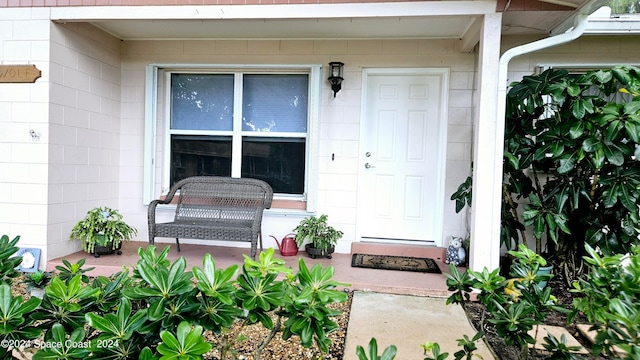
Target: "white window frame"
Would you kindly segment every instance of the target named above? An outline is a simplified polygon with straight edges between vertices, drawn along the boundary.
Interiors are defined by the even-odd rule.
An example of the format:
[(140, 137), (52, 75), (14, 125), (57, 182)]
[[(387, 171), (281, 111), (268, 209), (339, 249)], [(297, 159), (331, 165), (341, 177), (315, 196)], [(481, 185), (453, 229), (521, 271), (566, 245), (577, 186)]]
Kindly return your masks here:
[[(170, 80), (170, 73), (226, 73), (251, 72), (262, 73), (270, 71), (277, 72), (304, 72), (309, 74), (308, 118), (305, 161), (306, 165), (304, 194), (300, 196), (283, 194), (276, 194), (275, 199), (306, 201), (306, 211), (315, 211), (317, 202), (318, 147), (321, 82), (322, 67), (318, 64), (297, 65), (279, 64), (274, 65), (238, 64), (150, 64), (146, 66), (145, 107), (144, 169), (143, 201), (145, 205), (168, 191), (170, 179), (169, 171), (170, 161), (170, 144), (169, 137), (171, 133), (169, 128)], [(158, 123), (158, 97), (159, 81), (163, 81), (164, 95), (164, 125), (162, 129), (165, 138), (162, 150), (158, 153), (158, 141), (157, 137)], [(240, 177), (241, 170), (239, 161), (232, 162), (232, 177)], [(232, 156), (240, 156), (241, 141), (234, 141)], [(241, 130), (235, 126), (241, 119), (236, 119), (234, 111), (234, 131), (233, 136), (241, 136)], [(162, 175), (160, 179), (155, 167), (158, 163), (162, 164)], [(293, 136), (285, 133), (269, 133), (269, 136)], [(237, 96), (241, 87), (236, 86), (234, 90)], [(158, 79), (161, 72), (165, 74), (165, 79)], [(236, 83), (240, 77), (236, 74)], [(159, 180), (160, 191), (157, 186)]]

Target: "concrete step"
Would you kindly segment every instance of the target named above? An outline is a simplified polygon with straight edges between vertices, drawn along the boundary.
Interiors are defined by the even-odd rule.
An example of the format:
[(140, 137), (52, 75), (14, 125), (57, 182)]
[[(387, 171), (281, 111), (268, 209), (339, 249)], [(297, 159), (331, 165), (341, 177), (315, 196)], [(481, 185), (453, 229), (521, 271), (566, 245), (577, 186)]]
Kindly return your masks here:
[[(597, 331), (595, 330), (591, 330), (592, 325), (588, 324), (579, 324), (578, 323), (577, 328), (581, 335), (585, 337), (586, 339), (592, 343), (596, 342), (595, 341), (595, 337), (597, 336)], [(617, 346), (614, 346), (614, 350), (621, 358), (627, 356), (628, 354), (623, 350)]]
[(399, 244), (372, 242), (352, 242), (351, 253), (353, 254), (388, 255), (413, 257), (424, 258), (430, 258), (442, 262), (445, 258), (446, 249), (441, 247), (425, 245)]
[(542, 324), (537, 328), (535, 327), (527, 333), (536, 339), (536, 344), (529, 344), (529, 348), (534, 347), (539, 350), (545, 350), (544, 347), (545, 342), (544, 338), (549, 334), (553, 335), (555, 337), (560, 341), (563, 335), (564, 335), (566, 339), (566, 346), (575, 346), (580, 347), (579, 353), (585, 355), (589, 353), (572, 334), (569, 333), (565, 327)]

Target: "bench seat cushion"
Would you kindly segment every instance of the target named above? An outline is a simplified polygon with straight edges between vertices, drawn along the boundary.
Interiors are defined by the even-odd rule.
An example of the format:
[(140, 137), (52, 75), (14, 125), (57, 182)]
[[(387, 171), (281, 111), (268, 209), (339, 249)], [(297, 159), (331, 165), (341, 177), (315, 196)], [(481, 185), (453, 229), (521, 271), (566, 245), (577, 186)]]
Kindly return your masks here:
[(198, 239), (215, 240), (244, 241), (251, 242), (253, 237), (252, 228), (253, 224), (251, 220), (209, 219), (205, 220), (182, 220), (166, 223), (160, 223), (156, 224), (156, 236), (161, 237)]

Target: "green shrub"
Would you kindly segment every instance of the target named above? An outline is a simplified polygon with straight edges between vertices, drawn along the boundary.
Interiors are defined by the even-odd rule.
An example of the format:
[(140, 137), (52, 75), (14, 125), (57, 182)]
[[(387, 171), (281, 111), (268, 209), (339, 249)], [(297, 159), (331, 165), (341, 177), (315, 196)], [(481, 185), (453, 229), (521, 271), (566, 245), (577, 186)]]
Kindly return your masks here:
[[(60, 275), (54, 276), (46, 287), (42, 301), (36, 298), (25, 301), (20, 297), (13, 297), (8, 284), (0, 284), (0, 340), (24, 340), (44, 336), (45, 341), (57, 344), (63, 339), (68, 339), (65, 345), (40, 349), (34, 354), (33, 359), (84, 359), (90, 353), (93, 358), (125, 359), (138, 358), (143, 359), (200, 358), (215, 345), (220, 351), (222, 360), (236, 355), (236, 340), (225, 337), (233, 326), (240, 326), (241, 331), (249, 324), (260, 324), (271, 331), (254, 350), (254, 359), (260, 359), (262, 351), (278, 333), (285, 339), (298, 335), (304, 347), (313, 347), (321, 354), (328, 351), (330, 341), (326, 335), (339, 327), (330, 319), (340, 313), (327, 307), (330, 303), (347, 301), (347, 294), (335, 288), (342, 285), (332, 279), (335, 270), (330, 266), (323, 269), (319, 264), (309, 269), (301, 258), (298, 274), (284, 266), (284, 260), (274, 258), (273, 248), (261, 253), (258, 262), (246, 257), (241, 272), (236, 264), (226, 269), (216, 269), (214, 259), (208, 253), (203, 259), (203, 266), (187, 271), (183, 256), (172, 263), (166, 259), (169, 247), (158, 253), (154, 245), (138, 250), (139, 258), (133, 273), (124, 270), (110, 277), (99, 276), (90, 281), (86, 274), (83, 261), (73, 264), (66, 262), (59, 269)], [(5, 253), (15, 252), (8, 238), (0, 242), (5, 244)], [(210, 331), (217, 340), (211, 344), (203, 336), (204, 331)], [(0, 359), (8, 356), (9, 348), (1, 348)], [(6, 276), (12, 276), (11, 271), (5, 271)]]
[(598, 331), (592, 349), (596, 355), (602, 353), (612, 357), (620, 356), (615, 353), (615, 346), (626, 352), (625, 359), (640, 359), (640, 245), (635, 245), (629, 254), (624, 255), (620, 254), (608, 256), (602, 256), (589, 246), (585, 247), (588, 254), (584, 259), (589, 266), (589, 270), (580, 280), (575, 282), (573, 291), (581, 296), (575, 299), (573, 315), (582, 312), (593, 325), (592, 329)]
[(394, 360), (397, 353), (397, 349), (395, 345), (390, 345), (383, 351), (382, 355), (378, 355), (378, 347), (376, 338), (371, 338), (371, 339), (368, 345), (368, 351), (369, 357), (367, 357), (367, 354), (362, 346), (358, 345), (356, 349), (356, 353), (359, 360)]
[[(463, 305), (465, 301), (469, 301), (468, 289), (478, 289), (477, 299), (486, 306), (486, 313), (482, 315), (482, 322), (486, 321), (494, 325), (498, 335), (503, 338), (506, 344), (520, 347), (520, 359), (526, 359), (529, 351), (528, 344), (535, 344), (535, 337), (530, 336), (529, 331), (535, 328), (544, 320), (550, 310), (566, 312), (564, 308), (557, 305), (549, 287), (542, 288), (541, 282), (549, 280), (551, 275), (538, 273), (540, 267), (546, 264), (545, 259), (520, 243), (519, 251), (509, 251), (516, 260), (512, 263), (509, 280), (499, 274), (499, 269), (490, 272), (487, 268), (480, 272), (467, 270), (468, 275), (460, 274), (456, 266), (450, 266), (451, 274), (447, 274), (447, 285), (450, 291), (455, 292), (448, 298), (447, 303), (459, 303)], [(467, 356), (466, 354), (457, 352), (458, 356)]]
[(19, 249), (16, 245), (21, 236), (17, 236), (13, 239), (11, 241), (7, 235), (2, 235), (0, 238), (0, 283), (4, 283), (11, 284), (11, 280), (19, 275), (14, 269), (22, 262), (22, 256), (13, 256)]

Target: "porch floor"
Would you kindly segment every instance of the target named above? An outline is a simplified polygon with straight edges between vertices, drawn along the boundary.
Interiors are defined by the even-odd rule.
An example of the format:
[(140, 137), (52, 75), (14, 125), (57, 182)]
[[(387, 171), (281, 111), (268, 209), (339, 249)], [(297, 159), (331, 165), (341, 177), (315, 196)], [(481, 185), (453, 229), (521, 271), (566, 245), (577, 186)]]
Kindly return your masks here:
[[(430, 246), (387, 245), (364, 243), (354, 243), (352, 249), (354, 253), (384, 254), (433, 258), (444, 274), (437, 274), (402, 271), (357, 268), (351, 267), (351, 254), (333, 254), (332, 259), (323, 258), (311, 259), (304, 251), (300, 251), (297, 256), (282, 257), (276, 248), (276, 256), (285, 260), (287, 266), (297, 272), (299, 259), (303, 258), (309, 268), (319, 262), (324, 267), (331, 265), (335, 268), (334, 280), (349, 284), (348, 289), (394, 294), (439, 297), (447, 297), (449, 293), (446, 286), (446, 279), (444, 272), (449, 272), (448, 265), (443, 262), (444, 249)], [(84, 267), (96, 267), (89, 275), (103, 275), (108, 276), (117, 272), (124, 266), (133, 268), (138, 260), (137, 249), (141, 247), (146, 248), (149, 243), (139, 241), (123, 242), (122, 255), (110, 254), (96, 258), (81, 251), (59, 258), (47, 261), (47, 270), (51, 271), (65, 259), (73, 263), (83, 258), (87, 259)], [(204, 245), (181, 244), (181, 251), (178, 252), (175, 243), (155, 243), (159, 251), (167, 245), (171, 246), (168, 258), (173, 262), (180, 256), (184, 256), (187, 261), (187, 269), (197, 266), (202, 268), (202, 260), (205, 253), (211, 253), (215, 261), (217, 268), (225, 268), (234, 264), (242, 265), (244, 259), (242, 255), (250, 253), (248, 248), (227, 247)]]

